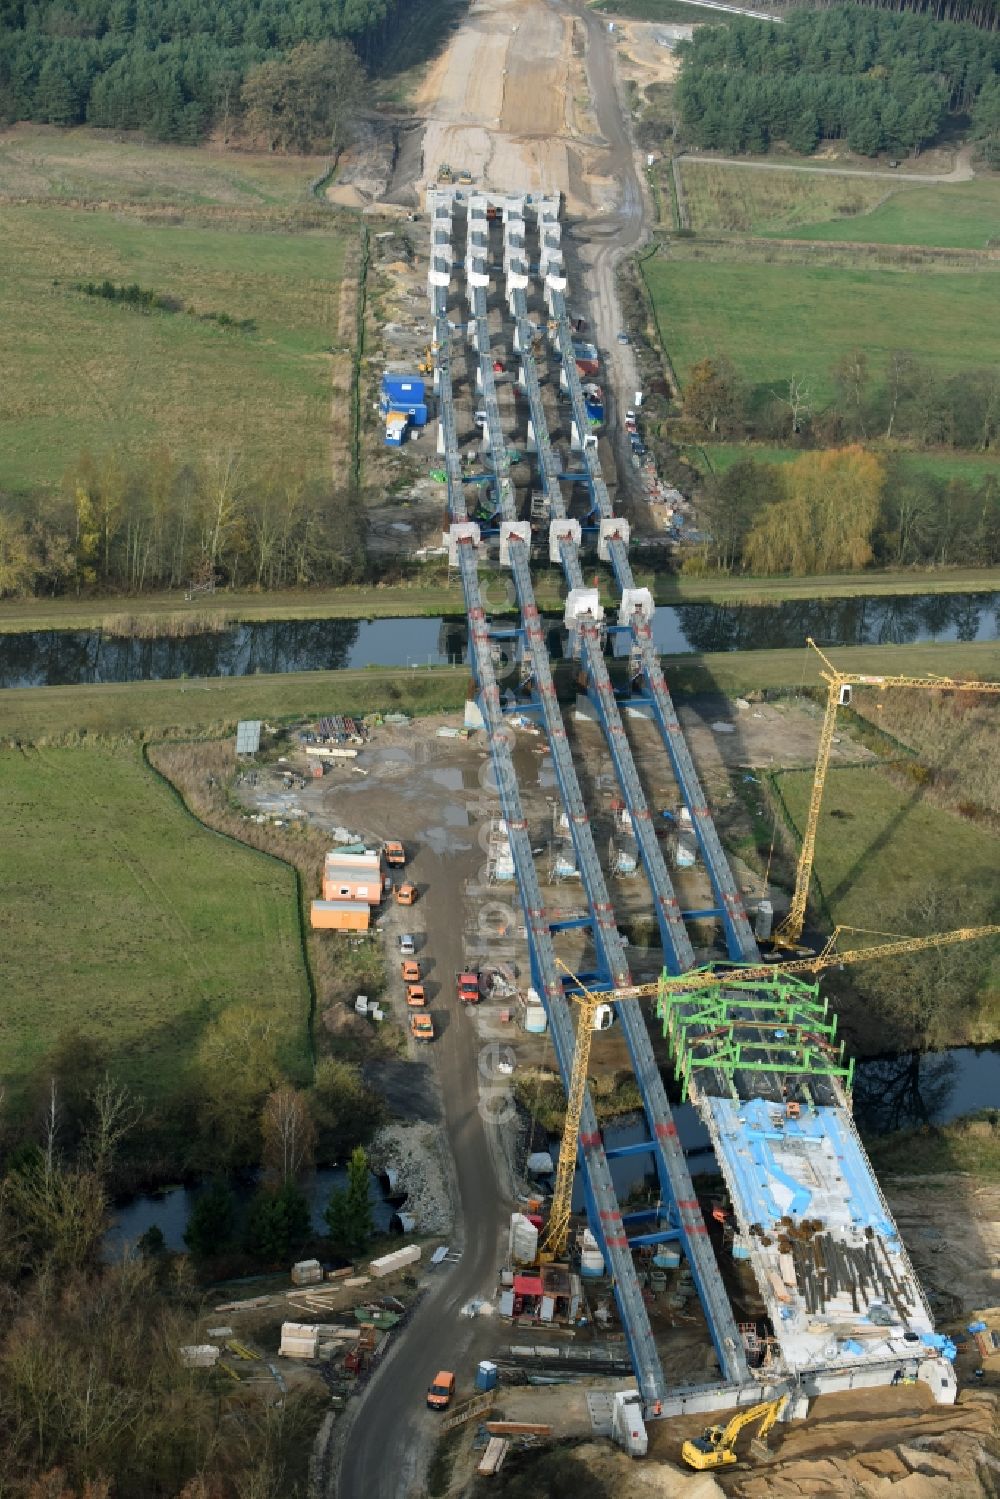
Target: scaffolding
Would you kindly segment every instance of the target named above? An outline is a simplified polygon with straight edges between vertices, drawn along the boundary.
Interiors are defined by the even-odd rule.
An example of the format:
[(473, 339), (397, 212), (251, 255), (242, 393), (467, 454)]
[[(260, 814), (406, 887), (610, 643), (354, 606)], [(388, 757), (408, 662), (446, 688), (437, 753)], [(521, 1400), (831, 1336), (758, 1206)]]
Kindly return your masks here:
[(690, 1098), (694, 1071), (709, 1071), (736, 1098), (740, 1097), (735, 1080), (738, 1074), (767, 1074), (776, 1096), (788, 1099), (788, 1108), (797, 1107), (796, 1095), (800, 1090), (810, 1102), (809, 1085), (819, 1079), (837, 1079), (849, 1096), (853, 1085), (854, 1059), (844, 1059), (844, 1043), (836, 1040), (837, 1016), (829, 1012), (828, 999), (820, 997), (818, 985), (788, 974), (740, 982), (738, 968), (723, 976), (724, 987), (683, 993), (661, 985), (656, 1007), (674, 1060), (674, 1076)]

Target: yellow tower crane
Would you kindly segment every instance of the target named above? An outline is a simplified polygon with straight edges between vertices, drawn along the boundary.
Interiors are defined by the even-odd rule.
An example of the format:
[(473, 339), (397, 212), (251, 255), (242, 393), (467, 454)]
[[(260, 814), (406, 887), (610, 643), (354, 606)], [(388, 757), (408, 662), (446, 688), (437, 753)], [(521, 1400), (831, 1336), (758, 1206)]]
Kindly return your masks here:
[(753, 1455), (762, 1459), (770, 1456), (766, 1437), (780, 1417), (789, 1398), (787, 1394), (775, 1400), (762, 1403), (735, 1413), (726, 1426), (714, 1425), (707, 1428), (701, 1437), (685, 1441), (681, 1451), (682, 1460), (691, 1468), (702, 1470), (735, 1464), (738, 1460), (735, 1448), (736, 1439), (745, 1427), (760, 1420), (760, 1428), (750, 1444)]
[(538, 1258), (549, 1262), (564, 1256), (568, 1242), (579, 1136), (595, 1025), (600, 1007), (677, 991), (690, 992), (710, 988), (724, 988), (729, 980), (771, 979), (777, 974), (817, 974), (828, 968), (871, 960), (884, 959), (1000, 934), (1000, 925), (989, 925), (915, 937), (897, 937), (868, 947), (837, 951), (837, 942), (842, 933), (859, 929), (838, 926), (819, 954), (780, 963), (715, 966), (656, 981), (601, 993), (591, 993), (561, 961), (560, 966), (573, 978), (579, 992), (568, 995), (576, 1001), (580, 1010), (567, 1099), (567, 1104), (551, 1207)]
[(815, 853), (816, 836), (835, 729), (837, 708), (850, 705), (853, 688), (860, 686), (932, 689), (1000, 694), (1000, 682), (970, 681), (934, 676), (879, 675), (844, 672), (837, 669), (812, 639), (808, 638), (807, 643), (821, 659), (825, 668), (820, 674), (827, 684), (827, 700), (821, 731), (807, 820), (797, 867), (794, 892), (788, 915), (776, 928), (771, 939), (774, 948), (798, 951), (802, 932)]

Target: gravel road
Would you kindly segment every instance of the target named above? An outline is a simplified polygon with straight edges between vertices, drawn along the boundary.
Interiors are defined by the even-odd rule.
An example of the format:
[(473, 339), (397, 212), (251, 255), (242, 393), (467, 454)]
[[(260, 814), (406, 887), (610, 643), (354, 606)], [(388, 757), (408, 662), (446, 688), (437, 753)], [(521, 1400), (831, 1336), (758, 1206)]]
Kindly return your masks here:
[(434, 986), (430, 1007), (438, 1035), (431, 1052), (443, 1095), (444, 1127), (453, 1155), (459, 1212), (451, 1247), (462, 1249), (460, 1261), (431, 1271), (431, 1289), (367, 1387), (340, 1448), (340, 1470), (326, 1490), (340, 1499), (402, 1499), (419, 1492), (437, 1432), (434, 1415), (425, 1406), (426, 1390), (439, 1368), (452, 1368), (466, 1387), (476, 1360), (487, 1355), (490, 1340), (488, 1324), (462, 1316), (462, 1306), (478, 1295), (492, 1296), (498, 1271), (502, 1227), (510, 1210), (498, 1185), (490, 1143), (479, 1109), (479, 1044), (472, 1016), (461, 1013), (453, 994), (453, 975), (463, 967), (462, 883), (483, 857), (478, 848), (460, 856), (436, 856), (424, 845), (407, 871), (426, 892), (417, 908), (426, 922), (426, 939), (418, 954)]

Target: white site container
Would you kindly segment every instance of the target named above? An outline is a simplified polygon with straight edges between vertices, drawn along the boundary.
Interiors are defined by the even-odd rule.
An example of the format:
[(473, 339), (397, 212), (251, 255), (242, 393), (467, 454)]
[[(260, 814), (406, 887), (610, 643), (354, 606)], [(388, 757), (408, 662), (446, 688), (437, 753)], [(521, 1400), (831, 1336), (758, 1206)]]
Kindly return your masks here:
[(580, 1248), (580, 1273), (583, 1278), (595, 1278), (602, 1277), (605, 1272), (605, 1265), (603, 1256), (598, 1246), (596, 1239), (589, 1229), (584, 1229), (581, 1237)]

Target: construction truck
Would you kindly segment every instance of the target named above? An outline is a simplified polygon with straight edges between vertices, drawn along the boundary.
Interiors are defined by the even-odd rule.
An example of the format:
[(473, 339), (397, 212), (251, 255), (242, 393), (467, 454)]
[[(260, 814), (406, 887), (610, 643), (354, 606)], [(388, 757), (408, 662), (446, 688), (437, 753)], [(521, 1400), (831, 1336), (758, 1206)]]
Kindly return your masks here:
[(765, 1438), (783, 1412), (788, 1400), (787, 1393), (776, 1400), (762, 1403), (736, 1413), (725, 1427), (718, 1425), (709, 1426), (700, 1437), (685, 1441), (681, 1451), (682, 1460), (690, 1467), (699, 1471), (732, 1465), (739, 1461), (735, 1448), (736, 1439), (745, 1427), (760, 1421), (760, 1428), (750, 1445), (751, 1454), (762, 1461), (771, 1455)]
[(441, 163), (438, 169), (437, 178), (438, 182), (449, 183), (453, 181), (453, 174), (452, 169), (448, 163)]
[(391, 868), (403, 868), (406, 862), (404, 846), (401, 842), (392, 840), (384, 842), (384, 854), (387, 865)]

